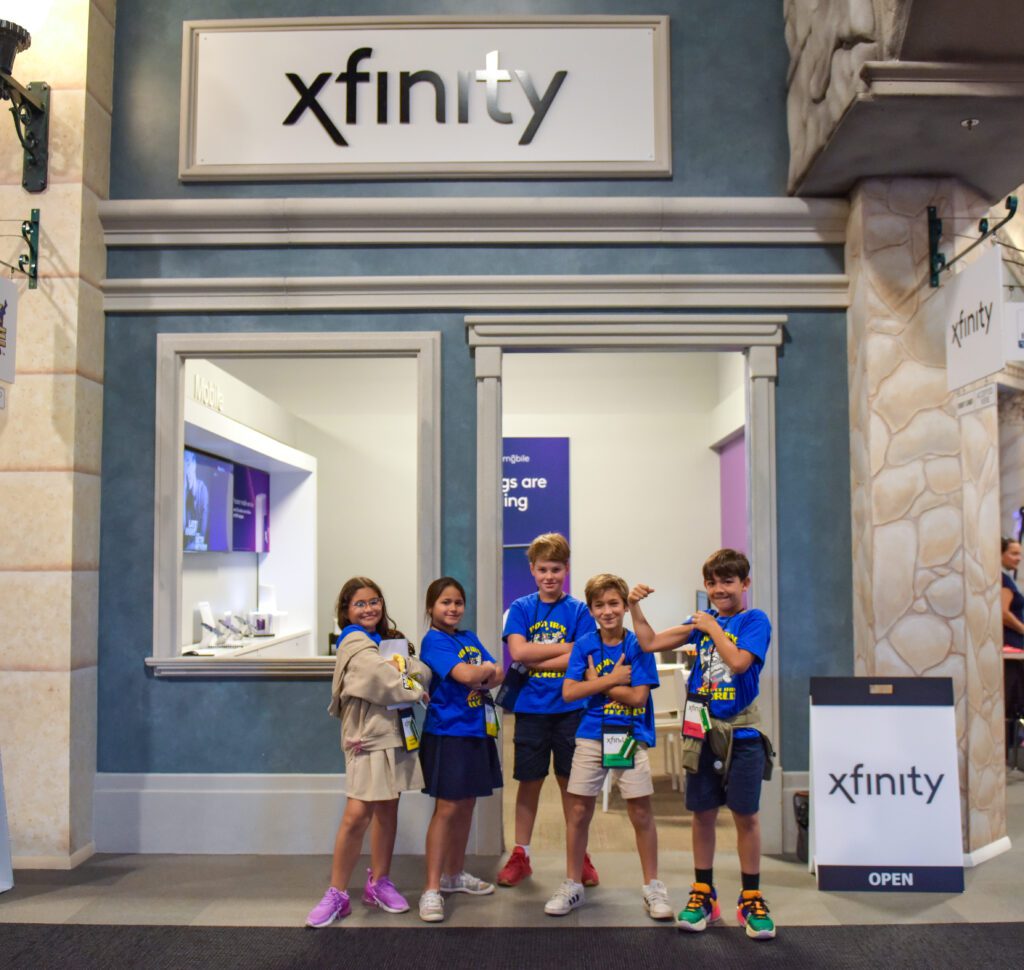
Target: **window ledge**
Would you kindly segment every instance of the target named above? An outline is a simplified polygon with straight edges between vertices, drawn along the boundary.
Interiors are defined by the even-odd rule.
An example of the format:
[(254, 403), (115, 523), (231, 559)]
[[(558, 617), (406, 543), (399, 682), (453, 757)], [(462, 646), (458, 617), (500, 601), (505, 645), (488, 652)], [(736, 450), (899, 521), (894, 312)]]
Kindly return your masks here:
[(243, 657), (205, 657), (185, 656), (162, 658), (153, 656), (145, 658), (145, 665), (159, 678), (192, 679), (278, 679), (301, 680), (331, 680), (336, 658), (329, 656), (287, 658)]

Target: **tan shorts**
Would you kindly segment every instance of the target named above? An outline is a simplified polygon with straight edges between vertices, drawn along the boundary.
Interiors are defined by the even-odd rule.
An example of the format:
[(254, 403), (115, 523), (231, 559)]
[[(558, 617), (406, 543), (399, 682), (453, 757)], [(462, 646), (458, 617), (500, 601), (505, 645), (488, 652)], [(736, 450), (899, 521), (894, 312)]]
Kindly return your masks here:
[(395, 748), (359, 753), (346, 753), (346, 792), (348, 796), (363, 801), (385, 801), (397, 799), (402, 791), (419, 790), (424, 786), (417, 752), (411, 752)]
[(634, 759), (634, 767), (630, 769), (607, 769), (602, 766), (601, 743), (590, 739), (577, 738), (567, 790), (571, 794), (594, 797), (600, 794), (607, 774), (611, 771), (612, 783), (617, 784), (623, 798), (627, 800), (652, 795), (654, 791), (651, 769), (646, 744), (638, 744)]

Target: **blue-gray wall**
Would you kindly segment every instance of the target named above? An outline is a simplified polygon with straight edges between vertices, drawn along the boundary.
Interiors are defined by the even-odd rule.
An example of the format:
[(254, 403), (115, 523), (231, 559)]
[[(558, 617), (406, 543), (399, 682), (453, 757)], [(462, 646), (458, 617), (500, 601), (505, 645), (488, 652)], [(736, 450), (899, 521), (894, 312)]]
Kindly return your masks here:
[[(338, 771), (337, 724), (326, 717), (327, 684), (302, 682), (158, 681), (145, 672), (143, 659), (151, 653), (155, 342), (157, 332), (252, 331), (429, 330), (442, 332), (443, 404), (442, 569), (465, 578), (473, 601), (475, 545), (475, 385), (461, 311), (372, 314), (111, 316), (107, 320), (101, 539), (99, 768), (103, 771), (202, 772)], [(643, 6), (643, 12), (671, 15), (673, 97), (674, 175), (672, 180), (432, 183), (181, 184), (176, 180), (181, 20), (296, 15), (451, 13), (631, 13), (630, 2), (421, 3), (219, 0), (139, 0), (118, 9), (111, 195), (112, 199), (344, 195), (567, 195), (776, 196), (784, 194), (787, 154), (784, 98), (787, 62), (780, 4), (756, 0), (691, 0)], [(779, 362), (778, 405), (779, 584), (784, 764), (790, 770), (806, 767), (807, 677), (852, 671), (845, 317), (840, 313), (796, 312)], [(110, 277), (196, 276), (601, 273), (840, 273), (843, 253), (836, 247), (511, 247), (380, 248), (288, 250), (129, 250), (110, 253)]]

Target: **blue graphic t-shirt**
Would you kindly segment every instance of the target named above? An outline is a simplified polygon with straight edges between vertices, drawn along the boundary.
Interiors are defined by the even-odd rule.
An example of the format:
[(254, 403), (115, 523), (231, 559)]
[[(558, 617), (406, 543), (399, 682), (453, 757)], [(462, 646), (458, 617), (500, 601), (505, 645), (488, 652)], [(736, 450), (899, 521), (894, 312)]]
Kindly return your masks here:
[[(596, 625), (585, 604), (567, 594), (555, 603), (544, 603), (537, 592), (515, 600), (509, 609), (502, 636), (506, 642), (510, 634), (522, 635), (528, 642), (545, 643), (574, 642), (583, 635), (596, 630)], [(555, 714), (576, 710), (583, 706), (583, 701), (568, 703), (561, 698), (564, 675), (561, 671), (529, 670), (529, 679), (517, 698), (514, 713), (532, 713)]]
[(449, 634), (432, 628), (424, 637), (420, 649), (421, 660), (430, 667), (434, 676), (423, 732), (438, 735), (466, 737), (486, 737), (485, 716), (483, 693), (457, 682), (449, 674), (458, 663), (466, 663), (474, 666), (495, 660), (472, 631), (462, 630)]
[[(738, 647), (751, 653), (756, 658), (742, 674), (734, 674), (721, 658), (710, 636), (694, 629), (688, 641), (697, 646), (697, 654), (688, 682), (688, 690), (695, 693), (711, 693), (710, 712), (713, 717), (724, 719), (734, 716), (750, 705), (759, 695), (759, 677), (771, 640), (771, 624), (766, 614), (757, 608), (742, 611), (729, 617), (721, 617), (713, 610), (709, 610), (726, 634)], [(758, 736), (758, 732), (750, 728), (738, 728), (733, 735), (738, 738)]]
[[(625, 652), (625, 663), (632, 666), (631, 686), (647, 685), (653, 689), (660, 684), (654, 654), (644, 652), (632, 631), (625, 630), (623, 642), (611, 646), (604, 644), (598, 631), (588, 633), (575, 641), (565, 676), (574, 681), (585, 681), (588, 657), (592, 657), (594, 666), (600, 677), (608, 673)], [(653, 705), (649, 696), (646, 705), (638, 707), (627, 707), (611, 699), (606, 694), (597, 694), (585, 699), (586, 706), (576, 737), (602, 741), (602, 726), (632, 729), (635, 738), (653, 748), (656, 742)]]

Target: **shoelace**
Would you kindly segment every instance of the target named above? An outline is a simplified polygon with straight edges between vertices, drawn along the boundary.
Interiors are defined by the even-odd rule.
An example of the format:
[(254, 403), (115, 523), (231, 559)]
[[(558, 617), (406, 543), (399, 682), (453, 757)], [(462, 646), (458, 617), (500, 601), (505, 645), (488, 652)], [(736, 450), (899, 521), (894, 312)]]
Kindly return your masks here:
[(689, 898), (686, 909), (691, 911), (696, 910), (703, 910), (710, 899), (710, 894), (700, 890), (692, 889)]
[(568, 901), (571, 901), (579, 893), (571, 882), (565, 881), (557, 888), (555, 895)]
[(761, 894), (749, 899), (745, 899), (743, 905), (750, 910), (750, 914), (755, 917), (763, 917), (767, 916), (769, 911), (765, 901)]

